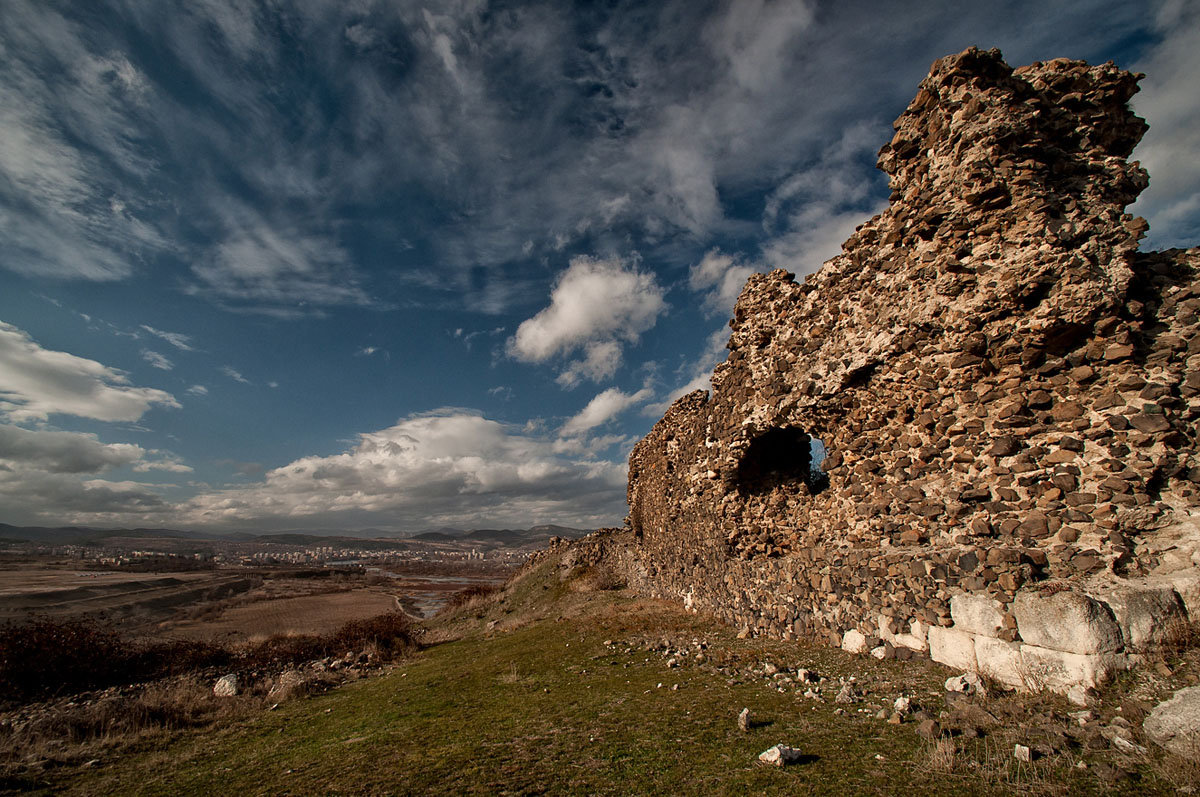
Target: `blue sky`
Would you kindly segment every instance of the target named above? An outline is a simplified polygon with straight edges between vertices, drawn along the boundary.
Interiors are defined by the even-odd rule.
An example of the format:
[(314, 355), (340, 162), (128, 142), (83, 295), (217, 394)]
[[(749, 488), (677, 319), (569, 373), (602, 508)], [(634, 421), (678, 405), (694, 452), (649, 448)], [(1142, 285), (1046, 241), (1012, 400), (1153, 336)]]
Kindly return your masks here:
[(0, 7), (0, 523), (273, 530), (620, 524), (628, 452), (675, 396), (702, 386), (722, 353), (733, 302), (748, 273), (779, 267), (810, 273), (862, 222), (885, 206), (888, 192), (873, 160), (934, 59), (970, 46), (999, 47), (1013, 66), (1065, 55), (1147, 72), (1134, 106), (1152, 125), (1136, 156), (1151, 169), (1151, 186), (1133, 209), (1152, 223), (1147, 249), (1200, 241), (1200, 15), (1190, 2), (780, 2), (546, 3), (194, 0), (179, 5), (146, 0), (6, 0)]

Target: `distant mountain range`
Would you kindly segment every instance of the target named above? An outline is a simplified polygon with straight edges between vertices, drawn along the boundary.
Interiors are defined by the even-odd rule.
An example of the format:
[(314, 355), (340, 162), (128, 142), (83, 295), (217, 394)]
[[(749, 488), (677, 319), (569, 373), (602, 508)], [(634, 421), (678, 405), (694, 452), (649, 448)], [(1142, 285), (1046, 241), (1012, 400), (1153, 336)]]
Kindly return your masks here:
[(112, 539), (176, 539), (180, 540), (277, 543), (296, 545), (331, 545), (351, 547), (356, 544), (371, 543), (361, 547), (377, 547), (386, 541), (441, 542), (471, 542), (486, 546), (523, 546), (557, 536), (575, 539), (587, 535), (591, 531), (545, 523), (526, 529), (486, 529), (466, 530), (444, 527), (409, 535), (375, 529), (352, 531), (307, 532), (303, 531), (256, 534), (241, 532), (227, 534), (205, 533), (162, 528), (106, 529), (73, 526), (57, 528), (17, 526), (0, 523), (0, 539), (53, 545), (74, 544), (99, 544)]

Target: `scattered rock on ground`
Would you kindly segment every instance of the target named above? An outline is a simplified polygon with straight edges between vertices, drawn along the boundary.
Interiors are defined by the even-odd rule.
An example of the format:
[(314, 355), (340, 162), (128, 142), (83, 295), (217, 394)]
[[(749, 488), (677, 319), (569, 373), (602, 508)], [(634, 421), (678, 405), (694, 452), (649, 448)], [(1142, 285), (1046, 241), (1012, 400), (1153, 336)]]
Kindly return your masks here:
[(1179, 755), (1194, 758), (1200, 751), (1200, 687), (1189, 687), (1178, 691), (1169, 699), (1156, 706), (1143, 722), (1143, 730), (1154, 742)]
[(782, 767), (791, 764), (798, 763), (802, 758), (802, 754), (799, 749), (781, 744), (778, 744), (759, 754), (759, 761), (768, 764)]
[(218, 697), (231, 697), (236, 696), (239, 692), (239, 680), (237, 674), (227, 674), (216, 681), (213, 690), (213, 694)]

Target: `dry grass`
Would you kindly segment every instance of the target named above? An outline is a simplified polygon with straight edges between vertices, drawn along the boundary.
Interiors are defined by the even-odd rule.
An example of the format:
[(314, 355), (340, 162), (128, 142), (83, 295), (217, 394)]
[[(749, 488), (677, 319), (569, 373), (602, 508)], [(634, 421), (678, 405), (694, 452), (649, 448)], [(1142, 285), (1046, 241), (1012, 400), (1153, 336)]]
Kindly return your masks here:
[(172, 635), (190, 639), (230, 641), (260, 641), (277, 634), (325, 634), (350, 621), (372, 617), (396, 609), (395, 596), (373, 589), (359, 589), (257, 601), (227, 609), (219, 617), (181, 623), (171, 629)]

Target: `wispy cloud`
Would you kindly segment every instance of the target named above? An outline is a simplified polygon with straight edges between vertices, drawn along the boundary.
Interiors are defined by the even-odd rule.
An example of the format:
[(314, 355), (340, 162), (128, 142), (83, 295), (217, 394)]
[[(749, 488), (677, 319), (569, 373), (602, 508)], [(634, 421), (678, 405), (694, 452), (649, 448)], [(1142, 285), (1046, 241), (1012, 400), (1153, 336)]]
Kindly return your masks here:
[(231, 366), (227, 365), (221, 367), (220, 371), (229, 378), (239, 383), (246, 384), (250, 384), (250, 380), (246, 378), (237, 370)]
[(156, 368), (163, 370), (172, 370), (174, 367), (173, 363), (166, 357), (160, 353), (146, 349), (141, 352), (142, 358)]
[(178, 333), (160, 330), (144, 324), (140, 328), (151, 334), (164, 340), (181, 350), (190, 352), (195, 350), (191, 344), (191, 340), (190, 336)]
[(62, 414), (104, 421), (138, 421), (152, 406), (179, 408), (179, 404), (170, 393), (157, 389), (131, 386), (125, 374), (94, 361), (63, 352), (44, 349), (26, 333), (12, 325), (0, 321), (0, 412), (15, 421), (45, 420), (52, 414)]

